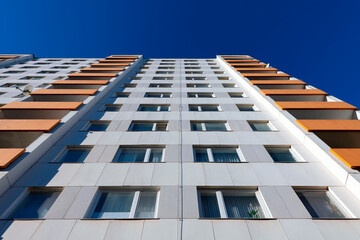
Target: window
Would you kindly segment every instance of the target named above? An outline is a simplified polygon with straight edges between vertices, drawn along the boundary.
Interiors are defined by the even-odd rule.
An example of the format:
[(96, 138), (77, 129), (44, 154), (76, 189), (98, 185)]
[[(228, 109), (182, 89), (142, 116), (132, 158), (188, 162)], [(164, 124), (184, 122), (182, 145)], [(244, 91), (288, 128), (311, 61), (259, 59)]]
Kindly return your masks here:
[(130, 126), (128, 130), (129, 131), (166, 131), (167, 129), (167, 122), (147, 122), (133, 121)]
[(220, 111), (219, 106), (220, 105), (189, 105), (189, 111)]
[(153, 77), (153, 80), (172, 80), (175, 78), (171, 77)]
[(121, 98), (128, 98), (129, 97), (131, 93), (129, 92), (118, 92), (114, 95), (116, 95), (116, 97)]
[(198, 60), (184, 60), (184, 62), (198, 62)]
[(190, 98), (213, 98), (216, 96), (212, 93), (207, 93), (203, 92), (205, 93), (187, 93), (187, 96)]
[(161, 62), (175, 62), (175, 60), (161, 60)]
[(174, 67), (158, 67), (158, 69), (174, 69)]
[(44, 88), (50, 85), (51, 84), (45, 83), (39, 85), (36, 87), (40, 88)]
[(237, 88), (238, 86), (236, 84), (230, 83), (228, 84), (222, 84), (224, 88)]
[(52, 69), (66, 69), (70, 67), (67, 66), (56, 66), (52, 67)]
[(275, 162), (281, 163), (285, 163), (298, 162), (303, 160), (300, 160), (300, 156), (295, 156), (298, 154), (290, 147), (266, 147), (266, 149), (274, 161)]
[(105, 111), (116, 112), (120, 110), (122, 106), (123, 105), (117, 104), (106, 104), (102, 107), (101, 111)]
[(15, 210), (11, 216), (11, 218), (16, 219), (43, 219), (57, 198), (59, 196), (60, 192), (59, 190), (55, 191), (45, 190), (47, 191), (31, 191), (28, 195), (21, 203), (17, 209)]
[(186, 80), (206, 80), (206, 77), (186, 77)]
[(25, 66), (21, 67), (21, 69), (30, 69), (37, 68), (40, 66)]
[(156, 71), (155, 74), (174, 74), (174, 71)]
[(185, 74), (203, 74), (203, 72), (201, 71), (185, 71)]
[(140, 219), (149, 218), (155, 218), (156, 214), (155, 210), (157, 204), (158, 192), (153, 190), (153, 191), (113, 190), (101, 190), (96, 204), (91, 212), (90, 218), (105, 219), (113, 219), (136, 218)]
[(218, 77), (218, 80), (230, 80), (230, 78), (228, 77)]
[(240, 219), (265, 218), (264, 209), (260, 204), (258, 199), (260, 194), (257, 190), (200, 190), (199, 192), (200, 218), (231, 218)]
[(49, 62), (38, 62), (34, 64), (38, 65), (48, 65), (52, 63)]
[(224, 74), (224, 71), (214, 71), (214, 74)]
[(26, 76), (19, 79), (24, 80), (39, 80), (45, 77), (41, 76)]
[(107, 121), (89, 121), (91, 122), (87, 124), (84, 131), (105, 131), (109, 125), (109, 122)]
[(138, 111), (169, 111), (169, 109), (170, 105), (155, 105), (145, 104), (141, 104), (138, 109)]
[(0, 79), (4, 79), (8, 77), (9, 76), (0, 76)]
[(242, 161), (239, 156), (239, 151), (237, 147), (212, 147), (214, 148), (208, 147), (194, 147), (193, 150), (194, 158), (195, 162), (242, 162)]
[(243, 98), (244, 97), (243, 93), (237, 92), (230, 92), (228, 93), (231, 98)]
[(29, 84), (23, 83), (7, 83), (0, 86), (1, 87), (15, 87), (13, 88), (17, 87), (20, 87), (28, 85)]
[(148, 87), (153, 88), (169, 88), (173, 87), (173, 84), (155, 84), (153, 83), (148, 85), (150, 86)]
[(71, 61), (77, 61), (80, 62), (85, 61), (87, 60), (81, 59), (74, 59)]
[(340, 206), (332, 195), (326, 190), (312, 190), (302, 189), (304, 190), (298, 189), (300, 190), (294, 190), (310, 214), (314, 218), (343, 218), (347, 217), (344, 210)]
[(147, 148), (137, 147), (120, 147), (115, 156), (112, 162), (120, 163), (131, 162), (163, 162), (163, 154), (164, 148), (158, 147)]
[(253, 131), (274, 131), (274, 130), (271, 125), (267, 122), (250, 121), (248, 121), (249, 124)]
[(47, 59), (49, 60), (45, 60), (48, 61), (60, 61), (60, 59)]
[(124, 83), (123, 86), (125, 88), (135, 88), (137, 84), (133, 83)]
[(151, 98), (169, 98), (171, 97), (171, 93), (167, 93), (155, 92), (147, 92), (144, 97)]
[(160, 63), (160, 65), (175, 65), (175, 63)]
[(141, 77), (129, 77), (133, 80), (141, 80), (143, 78)]
[(220, 122), (210, 121), (202, 122), (192, 121), (190, 122), (191, 126), (191, 131), (228, 131), (229, 129), (229, 128), (226, 123), (227, 122)]
[(195, 69), (193, 70), (201, 69), (201, 67), (185, 67), (186, 70), (188, 70)]
[(37, 74), (54, 74), (58, 72), (56, 71), (46, 71), (45, 70), (37, 72)]
[(76, 65), (80, 63), (72, 62), (66, 62), (62, 64), (65, 65)]
[(92, 148), (91, 147), (77, 146), (68, 146), (61, 154), (57, 159), (57, 162), (68, 163), (80, 163), (84, 162), (85, 158), (87, 157), (90, 152)]
[(192, 88), (208, 88), (211, 86), (208, 84), (187, 84), (187, 87)]
[(186, 63), (183, 65), (188, 66), (195, 66), (200, 64), (198, 63)]
[(237, 106), (240, 112), (241, 111), (256, 111), (255, 107), (253, 106), (255, 105), (249, 104), (241, 104), (237, 105)]
[(4, 72), (6, 74), (18, 74), (26, 72), (24, 71), (19, 71), (12, 70)]
[(220, 69), (220, 67), (211, 67), (211, 69)]

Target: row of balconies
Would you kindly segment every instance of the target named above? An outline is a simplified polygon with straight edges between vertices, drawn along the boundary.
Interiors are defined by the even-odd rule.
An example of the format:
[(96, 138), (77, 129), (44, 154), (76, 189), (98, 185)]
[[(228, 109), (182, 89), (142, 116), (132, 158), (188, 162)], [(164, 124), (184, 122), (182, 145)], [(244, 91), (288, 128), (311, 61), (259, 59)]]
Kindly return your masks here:
[[(332, 152), (349, 167), (355, 169), (360, 169), (360, 120), (358, 120), (358, 113), (357, 108), (345, 102), (340, 101), (320, 90), (306, 84), (305, 82), (291, 78), (291, 76), (250, 57), (245, 60), (242, 56), (238, 59), (235, 57), (224, 57), (224, 60), (244, 77), (248, 79), (250, 83), (258, 88), (260, 93), (271, 98), (280, 109), (288, 112), (297, 119), (297, 123), (307, 131), (315, 134), (330, 147)], [(247, 66), (251, 63), (251, 67)]]
[(68, 79), (56, 81), (51, 83), (52, 87), (45, 89), (40, 89), (30, 93), (31, 97), (27, 98), (22, 102), (13, 102), (1, 107), (2, 117), (0, 121), (0, 168), (5, 168), (25, 152), (27, 147), (44, 133), (51, 132), (56, 126), (60, 124), (62, 118), (71, 111), (76, 111), (88, 97), (96, 94), (99, 88), (108, 84), (112, 78), (116, 77), (117, 75), (138, 58), (138, 56), (111, 56), (99, 61), (99, 63), (92, 64), (90, 68), (82, 68), (80, 73), (73, 73), (68, 75)]

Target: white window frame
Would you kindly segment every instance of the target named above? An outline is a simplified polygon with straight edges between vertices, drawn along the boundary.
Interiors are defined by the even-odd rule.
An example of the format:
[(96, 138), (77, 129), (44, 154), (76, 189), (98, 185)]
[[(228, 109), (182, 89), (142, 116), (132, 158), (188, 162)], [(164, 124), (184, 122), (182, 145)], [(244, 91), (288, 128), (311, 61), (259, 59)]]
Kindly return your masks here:
[(107, 123), (107, 128), (103, 131), (88, 131), (91, 132), (105, 132), (106, 130), (109, 126), (111, 122), (112, 121), (104, 120), (91, 120), (89, 121), (85, 124), (85, 126), (79, 131), (87, 132), (90, 127), (90, 126), (94, 124), (94, 125), (98, 124), (99, 125), (106, 125)]
[[(57, 163), (61, 162), (61, 160), (69, 150), (79, 150), (90, 149), (89, 155), (92, 150), (94, 146), (88, 145), (67, 145), (59, 152), (51, 162), (53, 163)], [(62, 163), (65, 164), (80, 164), (82, 163), (77, 163), (73, 162), (75, 163)]]
[(160, 190), (152, 190), (154, 191), (148, 190), (147, 191), (141, 190), (134, 190), (128, 189), (130, 190), (124, 189), (119, 190), (117, 189), (98, 189), (98, 190), (92, 202), (85, 215), (85, 219), (113, 219), (111, 218), (93, 218), (91, 217), (96, 207), (99, 202), (102, 193), (111, 192), (133, 192), (134, 194), (133, 200), (131, 206), (131, 207), (128, 218), (114, 218), (117, 219), (138, 219), (136, 218), (135, 217), (136, 212), (140, 199), (141, 193), (144, 192), (156, 192), (156, 197), (154, 213), (154, 217), (148, 219), (156, 219), (158, 216), (159, 202), (160, 194)]
[[(207, 105), (214, 106), (216, 107), (218, 111), (217, 112), (223, 111), (222, 110), (220, 106), (221, 105), (215, 104), (202, 104), (198, 105), (194, 104), (190, 104), (189, 108), (192, 107), (197, 107), (198, 111), (197, 109), (197, 112), (203, 112), (202, 107), (202, 106)], [(210, 111), (206, 111), (204, 112), (208, 112)], [(217, 111), (212, 111), (215, 112)]]
[[(128, 146), (124, 145), (126, 146), (120, 146), (113, 159), (118, 159), (122, 151), (122, 148), (129, 149), (133, 148), (134, 149), (145, 149), (145, 155), (143, 161), (143, 163), (149, 163), (150, 159), (151, 151), (153, 149), (161, 149), (162, 151), (161, 163), (162, 162), (164, 162), (165, 151), (165, 147), (159, 147), (155, 146), (149, 147), (140, 147)], [(111, 162), (114, 163), (121, 163), (119, 162)]]
[[(145, 112), (160, 112), (162, 106), (163, 107), (168, 107), (168, 110), (166, 111), (170, 111), (170, 105), (164, 104), (158, 104), (160, 105), (154, 104), (140, 104), (138, 108), (138, 111), (141, 111), (143, 110), (140, 110), (140, 109), (145, 106), (145, 107), (149, 107), (154, 106), (152, 107), (157, 107), (157, 110), (155, 111), (144, 111)], [(163, 112), (165, 112), (164, 110)]]
[[(205, 92), (200, 93), (194, 92), (190, 92), (187, 94), (194, 94), (194, 96), (190, 96), (190, 98), (215, 98), (215, 94), (210, 92), (209, 93)], [(199, 97), (199, 95), (203, 95), (201, 94), (208, 94), (212, 97)]]
[(275, 128), (273, 124), (269, 121), (253, 120), (249, 120), (247, 121), (250, 127), (250, 124), (258, 123), (267, 124), (269, 126), (270, 130), (271, 131), (257, 131), (253, 130), (253, 131), (258, 132), (275, 132), (279, 130)]
[(243, 106), (241, 105), (247, 106), (251, 106), (252, 107), (254, 111), (243, 111), (246, 112), (260, 112), (260, 108), (259, 110), (255, 104), (236, 104), (236, 105), (238, 109), (238, 110), (242, 112), (242, 110), (240, 110), (239, 106)]
[[(203, 207), (201, 203), (201, 194), (204, 193), (215, 193), (215, 194), (217, 201), (221, 219), (228, 219), (228, 216), (224, 199), (224, 193), (222, 193), (228, 191), (226, 192), (234, 191), (235, 193), (244, 192), (253, 192), (257, 200), (264, 215), (264, 218), (258, 218), (260, 219), (264, 219), (273, 218), (263, 197), (259, 189), (250, 190), (246, 189), (236, 189), (230, 190), (218, 189), (216, 190), (198, 190), (199, 208), (203, 210)], [(241, 219), (252, 219), (250, 218), (238, 218)], [(199, 217), (203, 218), (205, 217), (201, 216)]]
[(133, 129), (136, 123), (137, 124), (150, 124), (148, 125), (152, 124), (152, 130), (150, 131), (156, 131), (157, 125), (160, 124), (166, 124), (166, 128), (165, 131), (169, 130), (168, 129), (168, 122), (142, 122), (134, 121), (136, 122), (132, 122), (130, 126), (128, 131), (133, 131)]
[(105, 108), (106, 109), (108, 107), (119, 107), (119, 110), (117, 111), (112, 111), (115, 112), (121, 111), (120, 110), (123, 105), (121, 104), (105, 104), (97, 111), (102, 112), (106, 112)]
[[(293, 163), (303, 163), (308, 162), (297, 152), (299, 151), (295, 150), (294, 146), (290, 145), (265, 145), (265, 149), (268, 151), (269, 147), (271, 149), (277, 149), (275, 148), (284, 149), (288, 149), (289, 151), (292, 155), (296, 161)], [(278, 163), (276, 162), (274, 161), (274, 163)], [(290, 162), (285, 162), (288, 163)]]
[[(215, 162), (213, 154), (212, 149), (224, 149), (228, 148), (235, 149), (238, 156), (240, 160), (238, 163), (242, 163), (247, 161), (245, 159), (239, 147), (239, 146), (230, 147), (226, 146), (222, 147), (202, 147), (197, 146), (193, 147), (193, 152), (194, 150), (195, 149), (206, 149), (207, 154), (209, 161), (209, 163), (217, 163), (219, 162)], [(194, 158), (194, 162), (196, 163), (195, 154), (193, 154)], [(224, 162), (227, 163), (232, 163), (230, 162)]]
[[(202, 129), (197, 131), (197, 132), (201, 132), (201, 131), (205, 132), (208, 131), (206, 127), (206, 123), (213, 123), (224, 124), (226, 129), (226, 131), (231, 131), (230, 127), (228, 123), (229, 122), (217, 121), (206, 121), (202, 122), (192, 121), (189, 123), (194, 124), (199, 124), (200, 122)], [(210, 131), (213, 132), (226, 132), (224, 131)]]
[[(164, 94), (169, 94), (169, 97), (165, 97), (167, 98), (171, 98), (172, 94), (170, 93), (153, 92), (147, 92), (145, 95), (145, 97), (151, 97), (149, 98), (154, 97), (150, 95), (157, 95), (157, 93), (160, 97), (159, 98), (164, 98)], [(159, 97), (155, 97), (157, 98)]]
[(201, 77), (197, 76), (191, 77), (193, 76), (188, 76), (187, 75), (186, 80), (191, 81), (195, 81), (193, 80), (198, 81), (208, 80), (207, 79), (207, 77)]

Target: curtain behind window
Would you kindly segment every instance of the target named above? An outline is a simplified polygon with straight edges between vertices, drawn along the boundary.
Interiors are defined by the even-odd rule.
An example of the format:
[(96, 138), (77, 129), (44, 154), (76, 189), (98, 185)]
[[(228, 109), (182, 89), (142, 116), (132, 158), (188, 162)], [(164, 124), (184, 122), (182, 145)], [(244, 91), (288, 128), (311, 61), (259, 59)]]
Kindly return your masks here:
[(240, 162), (240, 159), (237, 153), (235, 148), (228, 149), (222, 148), (213, 148), (212, 150), (214, 161), (215, 162)]
[(128, 218), (129, 216), (130, 211), (134, 196), (134, 192), (106, 192), (102, 193), (98, 203), (92, 215), (92, 218)]
[(154, 218), (155, 207), (156, 203), (156, 197), (157, 193), (155, 192), (143, 192), (140, 194), (140, 198), (136, 211), (135, 218)]
[(264, 216), (256, 197), (254, 196), (224, 196), (224, 200), (226, 207), (228, 218), (263, 218)]

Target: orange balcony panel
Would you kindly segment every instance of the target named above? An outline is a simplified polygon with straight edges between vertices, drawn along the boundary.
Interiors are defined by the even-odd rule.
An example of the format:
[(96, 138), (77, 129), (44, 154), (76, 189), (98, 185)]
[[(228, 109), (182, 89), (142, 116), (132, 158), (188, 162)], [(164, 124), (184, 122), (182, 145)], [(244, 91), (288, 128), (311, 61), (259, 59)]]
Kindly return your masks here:
[(18, 56), (4, 55), (0, 55), (0, 59), (13, 59), (18, 58)]
[(360, 131), (360, 120), (320, 120), (316, 119), (318, 120), (296, 120), (298, 124), (302, 126), (303, 128), (309, 132), (318, 131)]
[(39, 89), (29, 94), (32, 95), (94, 95), (97, 91), (97, 89)]
[(51, 131), (54, 127), (60, 123), (60, 120), (56, 119), (51, 119), (47, 120), (41, 119), (12, 119), (10, 120), (0, 119), (0, 132), (10, 132), (8, 131), (15, 132), (47, 132)]
[(242, 76), (245, 77), (289, 77), (291, 76), (285, 73), (243, 73)]
[(250, 59), (248, 60), (224, 60), (230, 64), (233, 63), (257, 63), (261, 61), (254, 59)]
[(351, 168), (355, 169), (359, 169), (360, 167), (360, 148), (335, 148), (329, 150), (333, 153), (348, 166)]
[(3, 169), (7, 167), (8, 166), (21, 155), (25, 152), (25, 148), (1, 148), (0, 151), (0, 168)]
[(132, 63), (133, 61), (134, 60), (130, 60), (122, 59), (124, 60), (112, 59), (103, 59), (98, 61), (101, 63)]
[(0, 108), (2, 110), (75, 110), (82, 105), (82, 102), (12, 102), (10, 103), (5, 105)]
[(318, 89), (264, 89), (259, 91), (266, 95), (327, 95), (327, 93), (322, 91)]
[(270, 71), (276, 71), (279, 69), (273, 68), (247, 68), (237, 67), (234, 69), (241, 72), (242, 71), (265, 71), (263, 72)]
[(126, 68), (83, 68), (79, 71), (122, 71)]
[(306, 85), (306, 83), (300, 80), (252, 80), (249, 82), (253, 85)]
[(51, 83), (51, 85), (105, 85), (110, 81), (108, 80), (58, 80), (56, 81)]
[(94, 63), (90, 65), (93, 67), (118, 67), (123, 66), (123, 67), (131, 65), (128, 63)]
[(275, 102), (276, 105), (283, 110), (296, 110), (300, 109), (317, 110), (356, 110), (357, 108), (345, 102), (296, 102), (278, 101), (280, 102)]
[(117, 75), (117, 73), (71, 73), (73, 74), (69, 74), (68, 77), (116, 77)]
[(246, 56), (227, 56), (225, 57), (221, 57), (225, 60), (252, 60), (253, 58), (254, 57)]
[(235, 68), (250, 68), (248, 67), (255, 68), (265, 68), (266, 66), (266, 64), (262, 63), (230, 63), (231, 66)]

